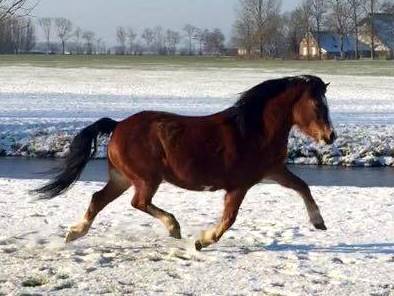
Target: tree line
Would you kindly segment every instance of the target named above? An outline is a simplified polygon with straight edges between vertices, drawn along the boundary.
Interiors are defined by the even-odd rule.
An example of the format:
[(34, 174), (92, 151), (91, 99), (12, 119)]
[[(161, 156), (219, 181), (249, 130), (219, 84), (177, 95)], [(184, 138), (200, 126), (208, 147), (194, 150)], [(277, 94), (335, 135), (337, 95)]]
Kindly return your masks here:
[[(156, 26), (152, 28), (146, 28), (139, 33), (131, 27), (118, 26), (115, 32), (116, 46), (107, 48), (106, 44), (101, 38), (97, 38), (95, 33), (91, 31), (84, 31), (79, 27), (74, 28), (73, 23), (69, 20), (65, 18), (40, 18), (39, 25), (45, 36), (47, 48), (47, 53), (54, 53), (59, 52), (63, 53), (88, 54), (103, 54), (134, 55), (150, 54), (163, 55), (171, 55), (180, 54), (189, 55), (200, 54), (219, 55), (224, 53), (225, 45), (225, 35), (218, 29), (201, 29), (189, 24), (185, 25), (181, 32), (169, 29), (165, 29), (161, 26)], [(57, 43), (52, 41), (53, 37), (57, 38)], [(198, 45), (196, 48), (196, 41)]]
[(196, 27), (190, 24), (186, 24), (181, 32), (169, 29), (165, 30), (160, 26), (156, 26), (152, 28), (145, 28), (139, 36), (131, 27), (126, 28), (121, 26), (117, 28), (116, 35), (118, 44), (116, 50), (116, 54), (141, 54), (145, 52), (153, 54), (164, 55), (174, 55), (178, 53), (184, 55), (219, 55), (224, 53), (225, 47), (225, 37), (220, 29), (209, 30)]
[[(340, 38), (340, 45), (341, 57), (345, 55), (343, 45), (346, 36), (353, 36), (356, 43), (354, 51), (355, 57), (359, 57), (359, 49), (358, 38), (361, 20), (369, 16), (371, 57), (375, 58), (374, 45), (375, 40), (374, 15), (379, 12), (394, 13), (394, 0), (304, 0), (292, 11), (283, 13), (281, 0), (240, 0), (231, 40), (227, 42), (223, 33), (220, 29), (212, 29), (200, 28), (190, 24), (185, 25), (182, 30), (178, 31), (157, 26), (143, 29), (140, 33), (131, 27), (119, 26), (114, 31), (116, 46), (108, 47), (105, 41), (90, 30), (84, 30), (74, 24), (66, 18), (41, 18), (34, 22), (29, 16), (30, 11), (34, 8), (34, 3), (24, 0), (0, 0), (0, 53), (24, 53), (29, 52), (34, 48), (39, 48), (39, 52), (69, 54), (106, 54), (113, 53), (123, 55), (138, 55), (147, 54), (170, 55), (180, 54), (187, 55), (221, 55), (227, 53), (226, 48), (232, 47), (243, 50), (245, 55), (275, 58), (294, 58), (298, 56), (300, 43), (307, 33), (316, 32), (318, 45), (320, 45), (319, 33), (323, 31), (335, 32)], [(37, 26), (41, 31), (46, 41), (39, 43), (36, 36), (38, 31)]]
[[(64, 54), (100, 54), (139, 55), (146, 54), (169, 55), (181, 54), (186, 55), (220, 55), (224, 53), (225, 47), (225, 37), (219, 28), (213, 30), (198, 28), (189, 24), (185, 25), (182, 31), (178, 31), (169, 29), (165, 29), (161, 26), (156, 26), (152, 28), (146, 28), (140, 33), (136, 32), (132, 27), (119, 26), (115, 31), (116, 46), (108, 47), (102, 38), (98, 37), (95, 32), (81, 29), (80, 27), (74, 25), (69, 19), (62, 17), (55, 18), (47, 17), (39, 18), (36, 25), (30, 17), (11, 16), (0, 23), (0, 53), (27, 53), (37, 46), (39, 52), (45, 52), (50, 55), (55, 53)], [(38, 28), (41, 32), (45, 40), (39, 44), (36, 37)]]
[(108, 50), (105, 43), (102, 38), (96, 36), (95, 32), (88, 30), (84, 30), (78, 26), (75, 26), (69, 19), (62, 17), (55, 18), (45, 17), (39, 19), (38, 22), (40, 28), (44, 36), (46, 48), (45, 49), (47, 54), (54, 53), (60, 53), (64, 54), (68, 53), (73, 54), (106, 54)]
[[(344, 48), (344, 41), (347, 36), (353, 36), (356, 42), (355, 49), (355, 57), (359, 58), (359, 45), (358, 38), (361, 19), (370, 17), (370, 28), (369, 33), (371, 48), (371, 58), (375, 57), (374, 15), (379, 12), (394, 14), (394, 5), (393, 0), (304, 0), (292, 11), (281, 14), (281, 0), (240, 0), (240, 5), (233, 31), (233, 44), (245, 50), (247, 55), (257, 55), (261, 57), (286, 57), (293, 58), (298, 56), (300, 43), (307, 33), (316, 32), (318, 45), (320, 49), (320, 33), (324, 30), (334, 32), (339, 36), (341, 57), (345, 57)], [(321, 51), (319, 54), (321, 59)]]
[(0, 53), (18, 53), (29, 52), (34, 46), (36, 41), (35, 36), (35, 30), (33, 22), (28, 18), (26, 17), (34, 7), (34, 4), (29, 3), (28, 0), (0, 0)]

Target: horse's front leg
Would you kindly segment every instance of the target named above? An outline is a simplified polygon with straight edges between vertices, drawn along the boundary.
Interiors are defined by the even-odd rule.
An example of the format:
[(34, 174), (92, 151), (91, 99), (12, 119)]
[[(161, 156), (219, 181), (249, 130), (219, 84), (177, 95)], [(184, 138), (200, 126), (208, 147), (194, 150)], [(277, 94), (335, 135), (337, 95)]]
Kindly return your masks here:
[(273, 174), (268, 177), (281, 185), (288, 188), (295, 190), (303, 199), (309, 215), (310, 221), (316, 229), (327, 230), (319, 209), (315, 201), (312, 196), (311, 192), (308, 185), (300, 178), (295, 175), (291, 172), (285, 167), (281, 168), (283, 169), (277, 171)]
[(243, 200), (247, 190), (242, 189), (238, 189), (226, 193), (224, 200), (224, 210), (223, 215), (220, 222), (214, 227), (208, 230), (202, 232), (200, 238), (195, 243), (195, 247), (198, 251), (218, 241), (227, 230), (232, 226), (236, 219), (238, 212), (240, 206)]

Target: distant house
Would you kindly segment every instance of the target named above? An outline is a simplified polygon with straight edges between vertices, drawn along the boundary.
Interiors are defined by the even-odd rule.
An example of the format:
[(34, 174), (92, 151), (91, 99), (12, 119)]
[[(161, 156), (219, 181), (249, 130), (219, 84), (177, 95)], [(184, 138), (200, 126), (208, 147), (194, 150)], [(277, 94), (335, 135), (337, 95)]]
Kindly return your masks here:
[[(315, 59), (319, 58), (319, 52), (321, 50), (322, 58), (327, 59), (341, 57), (341, 40), (340, 36), (336, 33), (325, 31), (318, 33), (307, 33), (305, 37), (302, 40), (300, 44), (299, 54), (301, 58), (306, 59), (310, 58)], [(349, 35), (346, 35), (343, 40), (343, 49), (344, 57), (350, 58), (355, 56), (355, 52), (356, 42), (355, 38)], [(359, 52), (361, 56), (368, 56), (370, 53), (370, 48), (364, 42), (359, 42)], [(318, 47), (320, 42), (320, 48)]]
[(247, 49), (243, 48), (238, 48), (237, 53), (237, 55), (241, 56), (245, 56), (249, 54), (248, 53)]
[[(380, 13), (374, 15), (374, 21), (375, 37), (374, 41), (375, 45), (375, 51), (377, 56), (388, 58), (394, 58), (394, 14), (388, 14)], [(359, 39), (370, 47), (371, 45), (371, 15), (360, 22), (360, 34)]]
[(260, 50), (255, 48), (250, 49), (250, 53), (246, 48), (238, 48), (238, 50), (237, 55), (240, 56), (249, 56), (247, 55), (255, 56), (259, 56), (260, 54)]
[(238, 56), (240, 51), (240, 49), (235, 47), (231, 47), (229, 48), (225, 48), (224, 51), (224, 55), (227, 56)]

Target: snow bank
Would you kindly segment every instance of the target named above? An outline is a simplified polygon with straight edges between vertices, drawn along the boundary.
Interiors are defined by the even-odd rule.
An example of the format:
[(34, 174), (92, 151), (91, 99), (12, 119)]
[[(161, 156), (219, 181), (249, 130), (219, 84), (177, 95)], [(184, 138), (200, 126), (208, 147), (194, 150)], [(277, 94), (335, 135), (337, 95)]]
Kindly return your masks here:
[(43, 181), (28, 181), (0, 179), (0, 295), (40, 294), (65, 295), (131, 294), (136, 295), (351, 295), (357, 296), (388, 295), (394, 292), (394, 216), (394, 188), (311, 187), (328, 228), (327, 232), (315, 231), (308, 222), (302, 199), (292, 192), (275, 185), (258, 185), (250, 191), (242, 206), (236, 223), (220, 242), (199, 253), (194, 250), (193, 243), (199, 232), (215, 223), (219, 217), (222, 208), (223, 192), (203, 193), (185, 191), (164, 183), (154, 199), (157, 205), (172, 212), (178, 219), (182, 228), (183, 240), (168, 239), (165, 228), (151, 217), (131, 208), (130, 201), (132, 192), (128, 192), (110, 205), (98, 216), (89, 234), (81, 240), (67, 246), (62, 242), (68, 226), (78, 220), (87, 206), (92, 193), (102, 187), (103, 183), (81, 182), (64, 196), (48, 201), (39, 201), (28, 195), (27, 191), (40, 185)]
[[(321, 145), (317, 144), (296, 130), (290, 136), (288, 149), (289, 153), (288, 162), (296, 164), (306, 164), (340, 166), (394, 166), (394, 126), (379, 125), (367, 126), (360, 126), (352, 124), (340, 125), (336, 127), (338, 138), (334, 145), (330, 146)], [(47, 157), (61, 158), (67, 155), (70, 142), (78, 130), (92, 122), (75, 122), (67, 124), (63, 123), (46, 126), (39, 126), (10, 131), (0, 131), (0, 156)], [(99, 142), (99, 146), (97, 158), (106, 158), (106, 138), (101, 138)]]

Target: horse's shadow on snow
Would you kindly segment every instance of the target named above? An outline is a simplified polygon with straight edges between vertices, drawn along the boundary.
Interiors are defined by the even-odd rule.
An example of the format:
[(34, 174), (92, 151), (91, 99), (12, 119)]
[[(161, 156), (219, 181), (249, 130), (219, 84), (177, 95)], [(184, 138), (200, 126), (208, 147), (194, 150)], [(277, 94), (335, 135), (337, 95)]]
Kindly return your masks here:
[(269, 245), (259, 246), (263, 249), (270, 251), (290, 251), (302, 253), (307, 253), (311, 252), (320, 253), (352, 253), (375, 254), (383, 254), (394, 255), (394, 243), (382, 243), (360, 244), (339, 244), (331, 246), (324, 247), (311, 244), (281, 244), (275, 241)]

